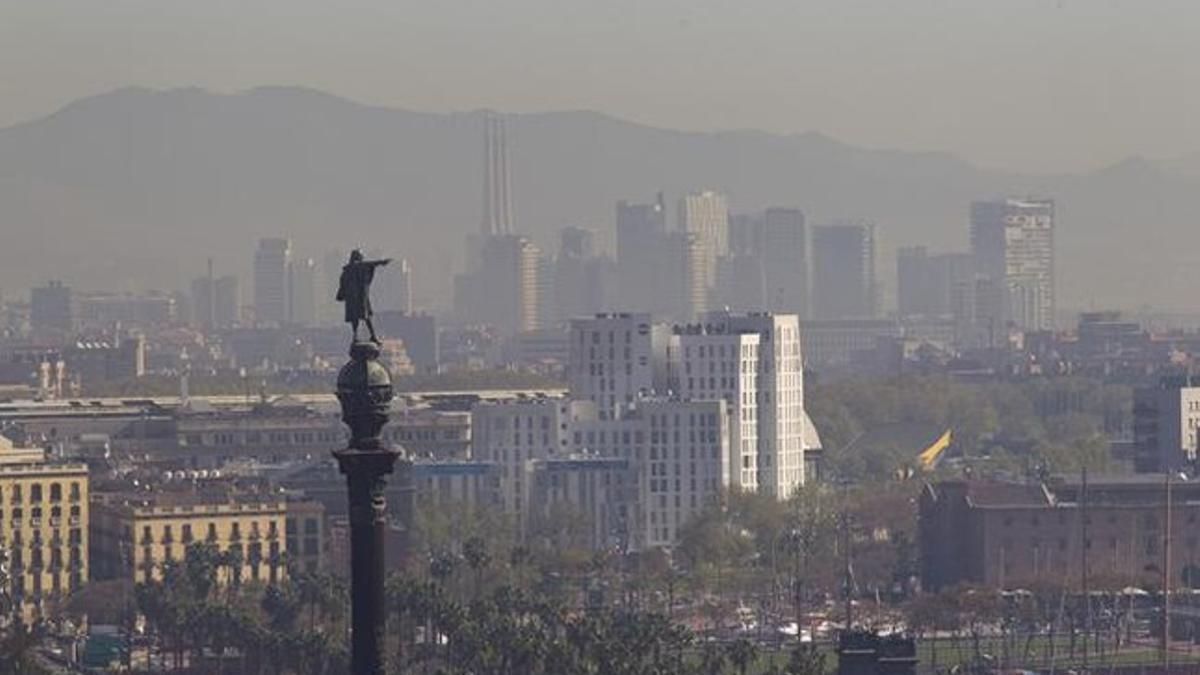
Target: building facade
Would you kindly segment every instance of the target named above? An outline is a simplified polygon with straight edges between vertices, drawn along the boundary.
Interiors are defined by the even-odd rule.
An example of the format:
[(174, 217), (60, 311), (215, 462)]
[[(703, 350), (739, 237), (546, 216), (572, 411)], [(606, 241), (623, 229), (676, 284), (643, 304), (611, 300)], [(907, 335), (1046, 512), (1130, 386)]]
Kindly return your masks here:
[(813, 235), (813, 282), (812, 299), (813, 317), (819, 319), (871, 318), (877, 314), (879, 307), (878, 298), (879, 292), (876, 271), (877, 242), (875, 223), (863, 220), (814, 227)]
[(1133, 421), (1135, 456), (1135, 469), (1141, 472), (1177, 471), (1186, 466), (1193, 465), (1197, 457), (1198, 437), (1200, 433), (1200, 381), (1190, 376), (1162, 378), (1158, 386), (1138, 388), (1134, 390)]
[(697, 236), (697, 245), (701, 248), (703, 265), (697, 272), (705, 288), (710, 288), (714, 285), (717, 261), (729, 254), (729, 217), (727, 201), (725, 195), (711, 190), (704, 190), (697, 193), (688, 193), (679, 200), (678, 213), (678, 230), (685, 233), (691, 233)]
[(30, 318), (31, 327), (36, 331), (48, 330), (52, 331), (69, 332), (74, 329), (74, 301), (71, 288), (58, 281), (50, 281), (47, 285), (31, 289)]
[(922, 585), (930, 590), (966, 583), (1003, 589), (1024, 588), (1048, 581), (1079, 583), (1085, 558), (1093, 583), (1140, 587), (1162, 587), (1166, 537), (1172, 539), (1168, 574), (1173, 588), (1200, 588), (1200, 537), (1195, 528), (1200, 519), (1200, 483), (1176, 480), (1171, 489), (1172, 509), (1169, 534), (1166, 527), (1165, 488), (1163, 475), (1090, 479), (1085, 492), (1080, 478), (1056, 479), (1040, 485), (958, 480), (926, 485), (919, 500), (919, 539)]
[(127, 579), (140, 583), (161, 580), (165, 565), (182, 561), (189, 546), (198, 543), (210, 544), (230, 560), (218, 570), (218, 582), (225, 583), (256, 581), (275, 583), (286, 576), (288, 505), (286, 501), (258, 497), (215, 494), (158, 494), (118, 494), (98, 495), (92, 506), (93, 512), (90, 529), (92, 540), (91, 560), (96, 579)]
[(291, 241), (285, 238), (264, 238), (259, 241), (254, 260), (254, 305), (257, 322), (279, 325), (286, 323), (289, 319), (289, 271), (291, 260)]
[(4, 437), (0, 435), (0, 555), (8, 569), (8, 593), (25, 622), (52, 616), (67, 596), (81, 588), (89, 580), (89, 484), (87, 467), (83, 464), (46, 461), (41, 450), (16, 448)]
[(620, 314), (598, 314), (594, 317), (571, 320), (567, 377), (571, 394), (575, 399), (591, 401), (596, 404), (600, 419), (619, 419), (641, 397), (664, 392), (667, 379), (667, 346), (671, 338), (669, 328), (656, 322), (649, 313), (624, 313)]
[(995, 283), (1002, 296), (999, 320), (1000, 325), (1012, 324), (1024, 330), (1053, 330), (1055, 318), (1055, 282), (1054, 245), (1055, 203), (1050, 199), (1010, 197), (993, 201), (972, 202), (970, 239), (976, 272)]
[(758, 395), (753, 405), (757, 416), (757, 485), (760, 490), (784, 500), (805, 483), (804, 428), (808, 421), (804, 409), (803, 365), (801, 334), (798, 317), (793, 314), (754, 313), (746, 314), (715, 312), (702, 316), (701, 325), (729, 333), (751, 333), (759, 336), (759, 348), (750, 350), (758, 356), (752, 379)]

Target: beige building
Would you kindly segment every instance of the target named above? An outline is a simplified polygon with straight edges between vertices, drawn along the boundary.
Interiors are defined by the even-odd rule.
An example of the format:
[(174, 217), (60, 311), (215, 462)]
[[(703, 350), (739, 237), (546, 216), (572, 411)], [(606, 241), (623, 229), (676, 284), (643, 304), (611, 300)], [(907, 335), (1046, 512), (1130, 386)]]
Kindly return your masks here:
[(0, 435), (0, 555), (7, 558), (8, 588), (2, 589), (18, 604), (24, 620), (53, 615), (58, 602), (88, 581), (88, 474), (85, 464), (47, 462), (41, 450), (16, 448), (8, 439)]
[(320, 502), (307, 500), (288, 501), (285, 526), (285, 550), (287, 567), (292, 570), (311, 572), (327, 568), (327, 552), (328, 531), (324, 507)]
[(219, 572), (219, 580), (276, 582), (285, 575), (287, 540), (285, 535), (289, 510), (286, 500), (253, 495), (205, 494), (160, 494), (124, 494), (99, 496), (92, 505), (92, 565), (97, 579), (130, 578), (139, 583), (162, 579), (164, 564), (183, 560), (189, 545), (203, 541), (215, 545), (221, 553), (232, 554), (231, 560), (240, 560), (240, 565), (225, 565)]

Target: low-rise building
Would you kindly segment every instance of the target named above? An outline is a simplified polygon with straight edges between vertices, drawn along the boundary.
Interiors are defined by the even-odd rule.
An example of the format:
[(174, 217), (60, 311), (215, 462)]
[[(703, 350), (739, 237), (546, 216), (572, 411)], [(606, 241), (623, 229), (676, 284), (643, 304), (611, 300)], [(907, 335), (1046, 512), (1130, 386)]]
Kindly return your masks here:
[(328, 555), (328, 526), (323, 505), (318, 501), (294, 499), (287, 502), (285, 521), (285, 561), (289, 570), (313, 572), (326, 568)]
[(492, 462), (470, 461), (445, 461), (415, 460), (406, 468), (409, 472), (412, 490), (417, 503), (426, 506), (435, 506), (439, 504), (462, 504), (482, 509), (496, 509), (502, 504), (501, 473), (500, 466)]
[(188, 546), (198, 543), (210, 544), (227, 557), (218, 571), (219, 582), (260, 581), (274, 583), (285, 576), (286, 531), (289, 508), (286, 500), (273, 496), (202, 491), (195, 493), (138, 493), (97, 495), (92, 505), (91, 533), (92, 537), (91, 560), (96, 579), (125, 578), (139, 583), (162, 579), (164, 565), (183, 560)]
[(469, 410), (441, 410), (436, 408), (412, 406), (392, 413), (390, 421), (383, 431), (384, 438), (394, 445), (403, 448), (406, 457), (414, 459), (452, 460), (465, 460), (471, 456), (471, 414)]
[(1135, 453), (1134, 461), (1136, 469), (1141, 472), (1176, 471), (1183, 466), (1193, 464), (1197, 457), (1198, 439), (1200, 435), (1200, 379), (1188, 376), (1162, 378), (1158, 386), (1135, 389), (1134, 393), (1133, 422)]
[(617, 547), (626, 548), (630, 540), (630, 528), (636, 506), (636, 473), (631, 462), (627, 458), (573, 456), (541, 460), (533, 464), (531, 480), (533, 495), (530, 517), (536, 522), (539, 518), (553, 519), (556, 511), (565, 508), (582, 517), (587, 526), (586, 545), (596, 550)]
[(1166, 486), (1162, 475), (1149, 475), (1090, 478), (1085, 491), (1081, 478), (1056, 479), (1043, 483), (1007, 483), (978, 480), (945, 481), (925, 486), (919, 501), (919, 537), (922, 584), (927, 588), (937, 589), (961, 583), (979, 584), (995, 588), (1019, 588), (1040, 581), (1079, 581), (1085, 556), (1093, 583), (1124, 586), (1161, 586), (1167, 537), (1171, 538), (1170, 583), (1177, 588), (1200, 588), (1200, 481), (1172, 480), (1170, 529), (1167, 533)]

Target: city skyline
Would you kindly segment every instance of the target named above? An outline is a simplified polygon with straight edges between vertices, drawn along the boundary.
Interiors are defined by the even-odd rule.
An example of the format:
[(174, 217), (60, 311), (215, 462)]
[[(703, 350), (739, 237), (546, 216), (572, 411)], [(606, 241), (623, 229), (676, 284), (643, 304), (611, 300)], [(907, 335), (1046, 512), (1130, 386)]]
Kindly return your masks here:
[(671, 0), (247, 1), (51, 0), (0, 6), (0, 195), (0, 671), (344, 675), (433, 672), (449, 675), (828, 675), (1126, 671), (1164, 675), (1199, 668), (1195, 593), (1200, 590), (1200, 273), (1200, 4), (1122, 0), (914, 0), (891, 4), (810, 0)]
[[(19, 171), (40, 188), (22, 190), (20, 182), (0, 182), (16, 244), (41, 246), (52, 254), (79, 256), (85, 263), (62, 274), (69, 284), (129, 291), (181, 288), (212, 258), (244, 278), (246, 239), (285, 235), (303, 244), (309, 256), (332, 248), (330, 223), (357, 241), (374, 241), (411, 259), (425, 300), (445, 306), (453, 295), (447, 269), (464, 269), (462, 237), (480, 228), (479, 190), (485, 162), (479, 143), (487, 115), (427, 116), (370, 108), (310, 91), (266, 88), (230, 98), (193, 91), (158, 92), (130, 90), (86, 101), (35, 125), (0, 132), (0, 172)], [(891, 247), (924, 245), (934, 250), (962, 250), (968, 239), (969, 202), (1009, 194), (1051, 195), (1063, 205), (1056, 238), (1059, 305), (1065, 308), (1152, 306), (1179, 311), (1190, 304), (1183, 289), (1200, 280), (1200, 266), (1189, 255), (1196, 205), (1187, 168), (1143, 162), (1091, 174), (1043, 178), (979, 172), (943, 155), (874, 153), (817, 137), (781, 137), (747, 133), (697, 135), (655, 130), (583, 113), (506, 117), (512, 192), (519, 195), (521, 231), (544, 251), (555, 251), (563, 225), (584, 225), (596, 233), (596, 250), (614, 251), (613, 202), (663, 191), (673, 213), (681, 195), (707, 187), (727, 195), (729, 212), (740, 215), (779, 205), (803, 210), (811, 226), (843, 218), (870, 218), (879, 223), (882, 240), (880, 276), (891, 299)], [(13, 246), (0, 249), (0, 289), (25, 287), (45, 280)], [(1148, 218), (1146, 226), (1180, 238), (1139, 242), (1128, 222)], [(129, 227), (144, 227), (141, 248), (120, 245)], [(85, 129), (107, 140), (100, 144), (73, 144), (68, 139)], [(84, 226), (95, 236), (85, 251), (70, 233)], [(151, 129), (162, 126), (173, 152), (163, 154)], [(319, 168), (306, 159), (311, 152), (329, 159)], [(692, 162), (698, 152), (712, 160)], [(911, 189), (894, 191), (898, 180)]]

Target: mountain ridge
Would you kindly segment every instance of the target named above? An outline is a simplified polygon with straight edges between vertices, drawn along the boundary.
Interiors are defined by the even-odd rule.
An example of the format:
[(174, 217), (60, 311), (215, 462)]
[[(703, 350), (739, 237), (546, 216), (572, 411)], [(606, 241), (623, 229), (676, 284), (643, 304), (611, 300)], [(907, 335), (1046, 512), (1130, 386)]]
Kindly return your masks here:
[[(447, 300), (451, 288), (441, 271), (462, 261), (463, 236), (479, 227), (483, 111), (427, 112), (364, 104), (308, 87), (266, 86), (231, 94), (215, 94), (193, 87), (158, 90), (133, 86), (79, 99), (40, 119), (0, 128), (0, 226), (11, 245), (0, 246), (0, 287), (20, 290), (55, 276), (79, 285), (114, 289), (185, 288), (211, 254), (221, 269), (243, 276), (243, 297), (251, 296), (247, 272), (257, 236), (291, 235), (303, 255), (315, 257), (342, 242), (362, 243), (412, 258), (421, 294)], [(1190, 225), (1200, 221), (1200, 208), (1189, 198), (1200, 185), (1200, 171), (1190, 172), (1191, 161), (1131, 158), (1087, 173), (1033, 175), (986, 169), (948, 152), (863, 148), (814, 131), (783, 135), (753, 130), (697, 132), (665, 129), (585, 110), (504, 114), (510, 128), (514, 199), (519, 229), (553, 250), (555, 230), (567, 224), (589, 225), (610, 248), (615, 200), (647, 200), (660, 189), (673, 201), (685, 190), (709, 187), (726, 191), (736, 212), (778, 205), (803, 207), (812, 223), (844, 216), (875, 218), (887, 246), (927, 243), (939, 251), (966, 247), (968, 201), (1011, 193), (1053, 195), (1059, 206), (1059, 283), (1064, 305), (1089, 303), (1185, 305), (1191, 301), (1183, 287), (1200, 281), (1200, 265), (1185, 253), (1200, 244)], [(50, 270), (30, 250), (75, 263)], [(1165, 241), (1145, 241), (1148, 232)]]

